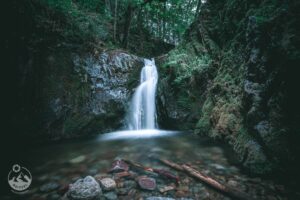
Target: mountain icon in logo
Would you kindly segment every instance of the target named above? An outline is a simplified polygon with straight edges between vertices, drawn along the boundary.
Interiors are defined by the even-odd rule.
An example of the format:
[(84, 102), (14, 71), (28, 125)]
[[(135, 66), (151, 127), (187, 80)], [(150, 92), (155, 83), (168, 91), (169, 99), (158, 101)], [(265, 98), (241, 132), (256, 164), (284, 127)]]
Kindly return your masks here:
[(8, 177), (8, 182), (11, 188), (16, 191), (19, 192), (26, 190), (30, 185), (32, 181), (32, 177), (30, 173), (26, 168), (16, 164), (17, 165), (13, 165), (12, 170), (9, 172)]

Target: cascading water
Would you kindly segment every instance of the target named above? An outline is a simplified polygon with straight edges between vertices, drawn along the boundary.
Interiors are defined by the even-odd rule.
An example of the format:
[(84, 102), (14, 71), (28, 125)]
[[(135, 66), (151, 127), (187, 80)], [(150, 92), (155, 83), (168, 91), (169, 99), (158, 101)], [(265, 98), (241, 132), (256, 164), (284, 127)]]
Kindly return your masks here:
[(156, 115), (155, 100), (156, 88), (158, 79), (158, 75), (154, 59), (150, 60), (146, 59), (144, 61), (144, 66), (142, 69), (140, 77), (140, 84), (136, 90), (131, 101), (127, 121), (129, 130), (152, 129), (156, 129)]

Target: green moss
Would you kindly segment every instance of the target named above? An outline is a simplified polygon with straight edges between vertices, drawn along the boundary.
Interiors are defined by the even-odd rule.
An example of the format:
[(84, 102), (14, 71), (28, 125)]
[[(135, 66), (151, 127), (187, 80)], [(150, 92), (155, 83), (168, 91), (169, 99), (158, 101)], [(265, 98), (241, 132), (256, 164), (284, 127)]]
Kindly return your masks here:
[(207, 134), (210, 129), (211, 129), (210, 116), (211, 113), (214, 107), (213, 102), (212, 103), (211, 99), (207, 99), (204, 103), (201, 110), (201, 116), (199, 120), (196, 125), (195, 129), (195, 133), (200, 134)]

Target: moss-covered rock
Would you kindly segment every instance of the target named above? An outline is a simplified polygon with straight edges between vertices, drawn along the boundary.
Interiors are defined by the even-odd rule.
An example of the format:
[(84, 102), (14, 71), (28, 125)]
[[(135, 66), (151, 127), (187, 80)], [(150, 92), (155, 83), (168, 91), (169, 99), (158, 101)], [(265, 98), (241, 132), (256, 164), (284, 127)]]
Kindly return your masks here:
[[(243, 165), (253, 173), (268, 173), (293, 163), (296, 156), (297, 142), (292, 142), (289, 138), (300, 139), (295, 134), (300, 127), (295, 123), (299, 118), (299, 107), (294, 99), (300, 99), (291, 92), (299, 82), (292, 74), (299, 60), (299, 31), (295, 29), (299, 24), (296, 11), (300, 4), (295, 1), (286, 2), (269, 0), (259, 1), (227, 0), (219, 1), (211, 0), (203, 5), (200, 16), (191, 26), (185, 35), (186, 39), (180, 46), (170, 52), (159, 66), (162, 78), (158, 94), (158, 101), (161, 123), (167, 122), (164, 126), (172, 128), (171, 124), (177, 124), (182, 129), (193, 129), (196, 133), (224, 139), (230, 143), (239, 156)], [(287, 102), (293, 103), (288, 106)]]

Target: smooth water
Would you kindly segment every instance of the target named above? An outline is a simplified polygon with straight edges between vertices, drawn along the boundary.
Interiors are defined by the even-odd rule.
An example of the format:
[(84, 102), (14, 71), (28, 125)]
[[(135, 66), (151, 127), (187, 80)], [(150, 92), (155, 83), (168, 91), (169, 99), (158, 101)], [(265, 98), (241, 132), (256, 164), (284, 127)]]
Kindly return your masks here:
[(144, 59), (144, 66), (142, 69), (140, 76), (140, 84), (137, 88), (135, 92), (131, 101), (128, 116), (127, 122), (127, 126), (129, 130), (152, 129), (156, 129), (156, 117), (155, 98), (156, 88), (158, 79), (158, 75), (154, 59), (153, 60)]
[[(152, 196), (169, 197), (177, 199), (183, 198), (188, 198), (196, 200), (201, 199), (225, 199), (230, 200), (227, 197), (184, 173), (178, 172), (158, 162), (155, 158), (160, 158), (167, 159), (180, 164), (184, 163), (190, 165), (196, 169), (209, 176), (213, 177), (222, 183), (235, 187), (261, 199), (267, 199), (272, 197), (282, 199), (282, 194), (277, 190), (284, 186), (277, 185), (271, 181), (250, 177), (242, 172), (237, 165), (232, 153), (226, 146), (206, 138), (196, 136), (192, 134), (168, 131), (152, 130), (140, 130), (134, 131), (115, 132), (101, 135), (99, 137), (87, 140), (78, 140), (70, 141), (58, 144), (51, 144), (40, 147), (34, 147), (30, 150), (23, 150), (21, 155), (23, 163), (31, 172), (33, 179), (32, 186), (24, 199), (55, 199), (61, 195), (59, 192), (60, 189), (82, 177), (89, 175), (96, 177), (111, 177), (117, 181), (117, 188), (112, 193), (116, 194), (118, 199), (145, 199)], [(157, 188), (153, 191), (146, 191), (139, 188), (135, 179), (118, 179), (112, 174), (107, 173), (113, 161), (119, 158), (121, 158), (140, 163), (145, 166), (160, 169), (164, 169), (178, 175), (180, 179), (180, 185), (176, 185), (173, 181), (161, 177), (154, 174), (146, 174), (141, 171), (137, 171), (131, 168), (130, 171), (137, 176), (147, 175), (155, 178), (157, 183)], [(160, 189), (169, 186), (176, 187), (168, 192), (161, 193)], [(51, 188), (55, 183), (58, 187), (48, 191), (41, 191), (46, 188)], [(108, 192), (104, 192), (104, 195), (112, 195)], [(10, 197), (1, 199), (11, 199)]]

